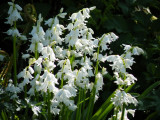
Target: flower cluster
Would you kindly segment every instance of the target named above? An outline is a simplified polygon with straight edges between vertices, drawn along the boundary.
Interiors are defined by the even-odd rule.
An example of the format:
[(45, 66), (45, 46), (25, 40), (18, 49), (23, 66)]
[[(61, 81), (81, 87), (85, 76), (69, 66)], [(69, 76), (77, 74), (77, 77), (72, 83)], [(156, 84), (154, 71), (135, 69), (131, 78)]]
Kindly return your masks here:
[[(135, 62), (133, 56), (134, 55), (138, 55), (143, 54), (143, 50), (141, 48), (137, 47), (132, 47), (129, 45), (127, 45), (123, 44), (125, 52), (125, 53), (120, 56), (118, 55), (113, 55), (107, 56), (106, 60), (109, 62), (113, 62), (113, 64), (110, 64), (110, 65), (114, 71), (114, 77), (117, 79), (113, 82), (115, 83), (120, 87), (117, 89), (113, 98), (111, 98), (111, 100), (116, 107), (115, 108), (116, 112), (118, 109), (119, 113), (118, 113), (112, 117), (114, 117), (116, 116), (120, 113), (126, 108), (122, 107), (125, 105), (129, 106), (128, 105), (132, 103), (133, 104), (136, 106), (138, 103), (138, 102), (135, 97), (134, 97), (130, 94), (125, 92), (125, 90), (124, 90), (126, 87), (131, 85), (137, 81), (137, 77), (136, 79), (131, 73), (130, 75), (127, 71), (127, 69), (131, 69), (131, 67)], [(127, 119), (125, 120), (128, 120), (127, 116), (127, 112), (124, 113), (126, 114), (122, 113), (126, 116), (123, 117)], [(134, 109), (132, 112), (133, 113)], [(124, 110), (126, 111), (128, 110)], [(122, 117), (122, 114), (121, 115)]]
[[(93, 100), (94, 102), (98, 99), (99, 95), (99, 91), (102, 90), (104, 84), (103, 79), (103, 75), (107, 73), (105, 66), (101, 67), (99, 63), (114, 62), (110, 65), (114, 71), (115, 83), (120, 87), (116, 91), (115, 95), (111, 100), (116, 107), (115, 108), (119, 111), (118, 116), (122, 111), (124, 103), (126, 105), (132, 103), (137, 105), (137, 100), (132, 96), (124, 91), (124, 88), (134, 83), (137, 79), (131, 74), (126, 71), (127, 68), (131, 69), (131, 67), (135, 61), (132, 55), (138, 55), (144, 52), (143, 50), (137, 47), (132, 47), (128, 45), (124, 45), (125, 53), (120, 56), (118, 55), (104, 55), (105, 51), (110, 49), (109, 44), (117, 40), (118, 36), (111, 32), (111, 33), (104, 34), (99, 38), (93, 38), (94, 32), (92, 29), (87, 27), (87, 19), (90, 18), (90, 13), (95, 7), (90, 8), (85, 8), (77, 12), (72, 14), (69, 18), (70, 22), (65, 26), (61, 25), (59, 19), (63, 19), (68, 14), (63, 12), (63, 8), (61, 9), (59, 14), (54, 17), (49, 19), (45, 21), (45, 25), (49, 28), (45, 31), (41, 25), (43, 21), (41, 14), (39, 14), (37, 22), (30, 33), (30, 44), (28, 49), (25, 54), (21, 55), (23, 59), (28, 60), (28, 64), (17, 76), (20, 82), (15, 87), (11, 82), (8, 86), (6, 90), (12, 92), (14, 95), (10, 98), (15, 99), (19, 99), (18, 95), (23, 92), (25, 93), (25, 99), (31, 108), (34, 115), (38, 116), (41, 112), (47, 106), (48, 115), (51, 113), (55, 115), (63, 113), (64, 109), (68, 109), (71, 111), (75, 111), (78, 107), (81, 101), (79, 101), (87, 99), (80, 94), (92, 94)], [(10, 8), (8, 13), (10, 16), (6, 19), (9, 21), (5, 22), (12, 26), (18, 19), (22, 20), (19, 11), (23, 9), (18, 5), (13, 2), (9, 2)], [(6, 34), (18, 37), (22, 37), (22, 36), (15, 27), (6, 32), (8, 33)], [(27, 101), (31, 101), (34, 100), (38, 103), (38, 102), (42, 102), (44, 104), (31, 104)], [(130, 110), (125, 110), (125, 116), (127, 112), (131, 113)], [(76, 99), (79, 99), (77, 103)]]
[(27, 38), (23, 35), (21, 35), (16, 27), (16, 21), (20, 20), (23, 21), (23, 20), (19, 12), (20, 11), (22, 11), (22, 9), (18, 4), (14, 4), (14, 0), (13, 2), (9, 2), (7, 3), (11, 6), (10, 7), (8, 11), (8, 13), (9, 17), (8, 17), (6, 22), (4, 23), (9, 24), (14, 27), (11, 28), (6, 32), (7, 34), (12, 36), (13, 38), (15, 36), (20, 38), (22, 40), (26, 40)]

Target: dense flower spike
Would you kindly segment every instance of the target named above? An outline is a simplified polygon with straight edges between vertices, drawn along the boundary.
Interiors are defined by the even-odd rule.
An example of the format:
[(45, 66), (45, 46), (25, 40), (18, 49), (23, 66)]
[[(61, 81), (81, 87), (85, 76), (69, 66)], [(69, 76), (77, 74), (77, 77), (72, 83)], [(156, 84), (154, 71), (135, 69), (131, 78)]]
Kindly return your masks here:
[(124, 92), (126, 91), (121, 90), (117, 90), (115, 94), (115, 97), (111, 99), (111, 100), (115, 106), (117, 106), (122, 107), (124, 103), (125, 104), (127, 105), (131, 103), (135, 105), (136, 106), (138, 102), (135, 98), (128, 93)]
[(9, 24), (12, 26), (14, 22), (18, 20), (19, 18), (22, 22), (23, 20), (19, 12), (20, 11), (22, 11), (22, 9), (18, 4), (14, 4), (14, 0), (13, 2), (8, 2), (8, 3), (10, 6), (8, 13), (9, 17), (8, 17), (6, 22), (4, 23)]
[[(124, 119), (128, 120), (127, 115), (127, 111), (125, 108), (125, 112), (124, 109), (124, 104), (127, 105), (132, 103), (133, 104), (136, 106), (138, 103), (138, 102), (131, 94), (127, 93), (123, 90), (123, 87), (129, 86), (136, 82), (137, 80), (133, 75), (128, 73), (127, 70), (128, 68), (131, 69), (131, 67), (135, 62), (133, 57), (131, 56), (135, 55), (139, 55), (143, 53), (143, 50), (141, 48), (137, 47), (132, 47), (129, 45), (125, 45), (123, 44), (125, 52), (125, 53), (120, 56), (118, 55), (113, 55), (107, 56), (106, 60), (110, 62), (112, 62), (114, 63), (109, 65), (112, 67), (112, 70), (115, 70), (114, 75), (115, 79), (116, 77), (115, 83), (120, 86), (118, 90), (117, 88), (115, 95), (111, 100), (116, 107), (120, 107), (120, 111), (124, 111), (122, 114), (122, 112), (120, 112), (118, 113), (118, 117), (120, 120), (123, 115)], [(115, 111), (117, 111), (116, 108)], [(114, 116), (116, 116), (115, 114)]]
[(22, 40), (27, 40), (26, 36), (22, 35), (21, 36), (21, 32), (20, 34), (19, 31), (16, 27), (16, 26), (15, 22), (19, 20), (23, 21), (23, 20), (19, 12), (20, 11), (22, 11), (22, 9), (18, 4), (14, 4), (14, 0), (13, 2), (9, 2), (7, 3), (11, 6), (10, 7), (8, 11), (8, 13), (9, 17), (8, 17), (6, 22), (4, 23), (9, 24), (14, 27), (12, 28), (11, 28), (6, 32), (7, 34), (12, 36), (13, 38), (15, 36), (20, 38)]

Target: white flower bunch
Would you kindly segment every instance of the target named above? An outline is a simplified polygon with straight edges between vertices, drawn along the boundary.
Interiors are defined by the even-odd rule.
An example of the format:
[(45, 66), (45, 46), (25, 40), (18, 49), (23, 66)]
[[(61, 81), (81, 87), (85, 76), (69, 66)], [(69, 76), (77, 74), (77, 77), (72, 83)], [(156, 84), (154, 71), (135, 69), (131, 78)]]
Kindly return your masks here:
[(5, 90), (10, 92), (14, 94), (11, 96), (11, 100), (12, 99), (18, 98), (18, 95), (17, 94), (21, 92), (20, 88), (13, 85), (13, 82), (10, 78), (9, 83)]
[[(136, 55), (138, 55), (143, 54), (143, 50), (141, 48), (137, 47), (132, 47), (129, 45), (127, 45), (123, 44), (125, 52), (125, 53), (120, 56), (121, 55), (113, 55), (107, 56), (106, 60), (109, 62), (113, 62), (113, 64), (110, 64), (110, 65), (114, 71), (114, 77), (117, 79), (113, 82), (115, 83), (120, 87), (117, 89), (113, 98), (111, 98), (111, 100), (113, 103), (116, 109), (114, 110), (121, 112), (121, 116), (122, 116), (122, 110), (123, 112), (124, 116), (124, 119), (128, 120), (127, 115), (127, 110), (123, 107), (124, 105), (124, 104), (128, 106), (128, 104), (134, 104), (135, 106), (139, 103), (138, 102), (135, 97), (134, 97), (130, 94), (125, 92), (124, 89), (126, 87), (131, 85), (137, 81), (137, 77), (136, 79), (131, 73), (130, 75), (127, 71), (128, 68), (131, 69), (131, 67), (135, 62), (133, 57), (131, 56)], [(113, 117), (117, 116), (119, 113), (115, 112), (118, 114), (114, 115), (113, 116)], [(125, 113), (124, 114), (124, 109), (125, 109)], [(119, 119), (121, 118), (120, 116)]]
[(9, 24), (12, 26), (14, 26), (6, 32), (7, 34), (12, 36), (13, 38), (15, 36), (20, 38), (22, 40), (27, 40), (26, 36), (20, 34), (18, 29), (16, 27), (16, 21), (18, 21), (20, 19), (22, 22), (23, 20), (19, 12), (20, 11), (22, 11), (22, 9), (18, 4), (14, 4), (14, 0), (12, 2), (8, 2), (8, 3), (10, 6), (9, 11), (8, 9), (8, 13), (9, 17), (8, 17), (6, 22), (4, 23)]
[(126, 91), (121, 90), (117, 90), (115, 94), (115, 97), (110, 100), (113, 101), (113, 104), (118, 107), (122, 108), (123, 104), (126, 104), (127, 105), (132, 103), (133, 104), (136, 106), (138, 102), (139, 101), (135, 100), (137, 99), (132, 96), (131, 95), (131, 94), (124, 92)]
[(11, 6), (10, 7), (8, 13), (9, 17), (7, 18), (7, 22), (6, 23), (11, 25), (11, 26), (15, 23), (13, 22), (17, 21), (19, 18), (22, 22), (23, 20), (19, 12), (20, 11), (22, 11), (22, 9), (18, 4), (14, 4), (14, 1), (10, 2), (7, 3)]
[[(129, 120), (129, 118), (127, 116), (128, 113), (132, 115), (134, 118), (135, 110), (130, 109), (126, 110), (125, 108), (124, 112), (125, 110), (124, 115), (124, 116), (123, 120)], [(121, 120), (122, 118), (122, 111), (119, 111), (117, 114), (117, 115), (118, 116), (112, 115), (118, 119), (116, 120)], [(112, 117), (107, 120), (113, 120), (113, 117)]]
[[(92, 7), (90, 8), (85, 8), (77, 12), (72, 14), (69, 18), (70, 22), (68, 25), (64, 26), (60, 24), (59, 19), (64, 19), (67, 13), (63, 13), (63, 8), (61, 9), (59, 14), (54, 17), (49, 19), (45, 21), (45, 25), (49, 28), (45, 31), (41, 25), (41, 23), (44, 21), (40, 13), (38, 17), (37, 24), (33, 28), (29, 35), (31, 35), (29, 48), (25, 51), (28, 53), (21, 55), (24, 60), (28, 59), (28, 64), (17, 76), (20, 82), (14, 87), (11, 83), (7, 88), (8, 91), (13, 92), (15, 96), (14, 98), (18, 98), (18, 95), (20, 92), (24, 92), (28, 99), (27, 101), (38, 100), (35, 102), (42, 102), (44, 103), (38, 106), (34, 105), (30, 105), (34, 115), (38, 116), (41, 112), (41, 109), (47, 107), (48, 117), (51, 114), (63, 116), (62, 114), (66, 114), (64, 110), (75, 111), (77, 108), (77, 117), (79, 117), (78, 111), (81, 111), (81, 101), (85, 101), (87, 93), (91, 94), (89, 97), (89, 106), (92, 106), (99, 96), (99, 91), (102, 90), (104, 84), (103, 79), (103, 75), (107, 73), (105, 66), (100, 67), (100, 63), (103, 62), (103, 66), (107, 62), (114, 62), (110, 65), (114, 71), (114, 76), (116, 79), (115, 83), (121, 87), (116, 91), (115, 96), (111, 100), (115, 106), (115, 108), (120, 108), (118, 115), (122, 112), (124, 103), (126, 105), (132, 103), (137, 105), (137, 100), (132, 96), (124, 91), (123, 87), (129, 86), (134, 83), (137, 79), (131, 74), (130, 74), (125, 70), (130, 69), (134, 62), (135, 63), (134, 59), (131, 55), (138, 55), (144, 52), (143, 50), (137, 47), (132, 47), (128, 45), (124, 45), (125, 54), (120, 55), (111, 55), (107, 56), (104, 52), (110, 49), (108, 44), (110, 44), (118, 39), (118, 36), (112, 32), (110, 33), (104, 34), (99, 38), (93, 38), (94, 31), (90, 28), (87, 27), (87, 19), (90, 18), (90, 11), (96, 8)], [(22, 19), (18, 11), (20, 11), (23, 9), (18, 5), (14, 4), (14, 2), (9, 2), (10, 8), (8, 14), (10, 15), (7, 22), (11, 25), (19, 19), (22, 20)], [(16, 36), (20, 37), (21, 36), (17, 29), (14, 28), (14, 30), (9, 29), (8, 35)], [(87, 115), (92, 112), (93, 106), (88, 111)], [(125, 110), (125, 116), (129, 110)]]

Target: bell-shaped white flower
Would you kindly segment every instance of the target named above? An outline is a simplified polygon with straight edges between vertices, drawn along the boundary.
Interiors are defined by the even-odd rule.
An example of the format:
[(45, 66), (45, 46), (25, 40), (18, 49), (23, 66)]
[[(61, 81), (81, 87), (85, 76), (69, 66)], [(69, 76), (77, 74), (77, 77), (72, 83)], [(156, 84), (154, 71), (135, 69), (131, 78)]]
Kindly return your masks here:
[(96, 92), (98, 93), (99, 90), (102, 90), (102, 87), (104, 83), (103, 82), (103, 77), (101, 73), (98, 73), (96, 76), (97, 82), (95, 86), (96, 86)]
[(134, 104), (135, 106), (139, 103), (138, 102), (135, 97), (131, 96), (131, 94), (124, 92), (126, 91), (120, 90), (116, 90), (115, 96), (112, 98), (111, 99), (111, 100), (115, 106), (119, 106), (122, 107), (124, 103), (125, 104), (127, 105), (130, 104)]
[(19, 12), (20, 11), (22, 11), (22, 8), (17, 4), (12, 3), (14, 2), (8, 2), (9, 6), (10, 4), (9, 12), (8, 10), (9, 17), (8, 17), (6, 22), (4, 23), (9, 24), (12, 26), (14, 22), (18, 20), (19, 18), (22, 22), (23, 20)]
[(12, 36), (12, 37), (16, 36), (17, 37), (21, 37), (21, 36), (17, 28), (12, 28), (14, 29), (10, 29), (6, 32), (7, 34)]

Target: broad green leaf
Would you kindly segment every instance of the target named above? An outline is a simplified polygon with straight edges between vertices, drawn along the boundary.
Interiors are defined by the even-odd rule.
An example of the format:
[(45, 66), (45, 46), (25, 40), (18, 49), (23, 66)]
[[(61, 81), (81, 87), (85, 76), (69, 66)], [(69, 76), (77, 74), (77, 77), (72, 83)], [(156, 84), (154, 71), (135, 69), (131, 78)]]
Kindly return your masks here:
[(121, 15), (117, 15), (112, 18), (107, 20), (105, 25), (106, 29), (110, 30), (113, 29), (117, 29), (115, 30), (119, 33), (125, 33), (131, 30), (129, 28), (129, 24), (128, 20), (127, 20)]
[(147, 66), (147, 71), (153, 75), (155, 74), (156, 70), (156, 65), (152, 63), (149, 63)]
[(123, 2), (119, 2), (119, 6), (124, 14), (128, 14), (129, 10), (129, 6), (128, 6)]

